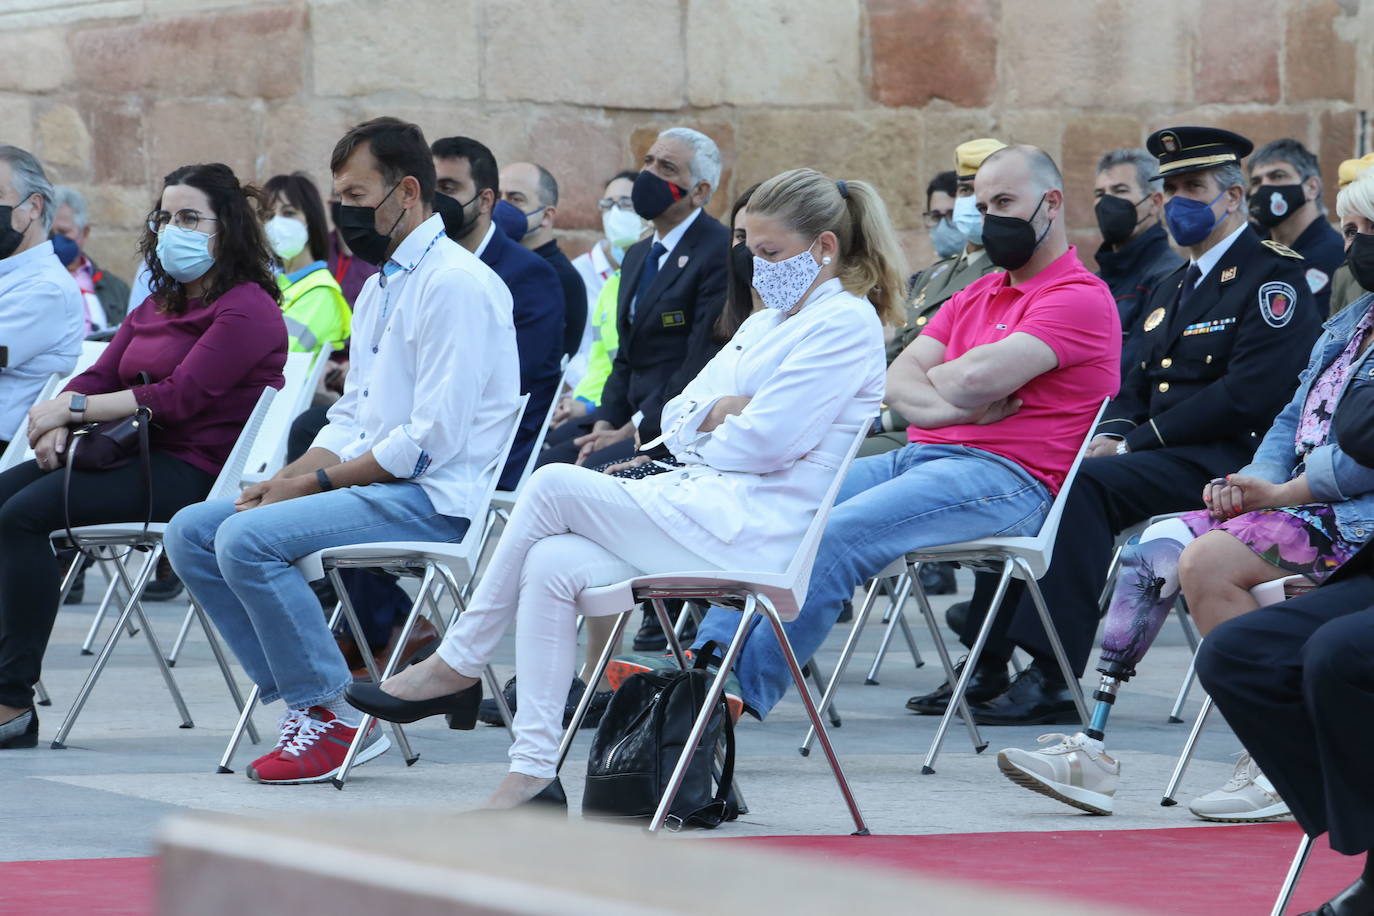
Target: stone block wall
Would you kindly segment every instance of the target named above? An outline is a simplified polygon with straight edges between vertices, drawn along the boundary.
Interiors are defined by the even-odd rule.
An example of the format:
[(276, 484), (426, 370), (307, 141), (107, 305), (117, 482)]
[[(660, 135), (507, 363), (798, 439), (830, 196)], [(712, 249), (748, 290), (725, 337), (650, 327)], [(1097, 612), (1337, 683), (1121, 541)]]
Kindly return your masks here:
[(808, 164), (837, 177), (871, 179), (881, 189), (916, 267), (930, 259), (920, 220), (927, 180), (950, 165), (953, 145), (982, 134), (1045, 147), (1065, 169), (1072, 236), (1090, 252), (1096, 243), (1090, 187), (1096, 158), (1108, 148), (1139, 144), (1150, 131), (1173, 123), (1214, 123), (1240, 131), (1258, 142), (1291, 135), (1312, 147), (1332, 176), (1338, 161), (1366, 150), (1364, 111), (1374, 103), (1374, 0), (275, 0), (14, 0), (0, 4), (0, 140), (35, 150), (58, 180), (88, 192), (95, 225), (92, 255), (117, 271), (133, 270), (133, 241), (164, 174), (189, 161), (221, 160), (256, 180), (302, 168), (325, 187), (329, 150), (347, 126), (382, 113), (413, 119), (432, 137), (463, 133), (485, 141), (503, 162), (530, 158), (552, 169), (563, 188), (560, 222), (570, 247), (579, 250), (597, 236), (596, 199), (607, 176), (636, 162), (660, 128), (685, 123), (715, 136), (724, 153), (725, 181), (710, 209), (720, 215), (740, 190), (783, 169)]

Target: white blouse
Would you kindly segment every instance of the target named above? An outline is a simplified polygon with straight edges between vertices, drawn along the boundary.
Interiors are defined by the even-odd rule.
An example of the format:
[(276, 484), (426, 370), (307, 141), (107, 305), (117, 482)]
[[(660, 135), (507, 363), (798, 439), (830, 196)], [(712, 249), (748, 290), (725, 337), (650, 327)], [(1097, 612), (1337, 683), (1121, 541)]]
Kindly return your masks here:
[[(871, 302), (846, 292), (837, 278), (818, 286), (794, 316), (767, 308), (748, 317), (731, 340), (662, 412), (663, 442), (687, 467), (647, 478), (624, 481), (629, 493), (668, 534), (692, 551), (722, 567), (782, 572), (794, 553), (859, 427), (871, 423), (883, 398), (886, 372), (882, 325)], [(746, 408), (706, 434), (699, 429), (715, 402), (726, 395), (752, 398)]]

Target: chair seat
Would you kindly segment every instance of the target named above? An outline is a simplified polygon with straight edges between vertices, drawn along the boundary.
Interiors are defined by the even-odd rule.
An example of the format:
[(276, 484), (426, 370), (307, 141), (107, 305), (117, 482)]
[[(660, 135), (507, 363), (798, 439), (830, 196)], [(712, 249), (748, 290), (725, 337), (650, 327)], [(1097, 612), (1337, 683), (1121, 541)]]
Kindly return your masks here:
[(490, 505), (495, 509), (502, 509), (509, 510), (513, 508), (515, 504), (517, 494), (515, 491), (495, 490)]
[[(85, 544), (121, 544), (142, 539), (145, 535), (143, 522), (121, 522), (77, 527), (72, 530)], [(154, 522), (147, 526), (146, 536), (150, 541), (162, 538), (167, 528), (168, 522)], [(50, 532), (49, 539), (67, 543), (67, 533), (64, 528)]]
[(688, 571), (640, 576), (609, 585), (584, 589), (577, 598), (577, 612), (590, 617), (620, 614), (632, 608), (641, 599), (636, 595), (680, 599), (721, 600), (739, 595), (741, 600), (747, 591), (768, 598), (785, 622), (795, 619), (805, 598), (805, 582), (800, 594), (787, 586), (784, 575), (777, 573), (722, 572), (718, 571)]
[(343, 545), (326, 548), (301, 558), (292, 564), (310, 581), (324, 578), (324, 560), (368, 560), (396, 558), (420, 562), (428, 561), (449, 564), (467, 564), (471, 562), (472, 546), (476, 541), (465, 538), (463, 542), (457, 543), (415, 541), (380, 542)]

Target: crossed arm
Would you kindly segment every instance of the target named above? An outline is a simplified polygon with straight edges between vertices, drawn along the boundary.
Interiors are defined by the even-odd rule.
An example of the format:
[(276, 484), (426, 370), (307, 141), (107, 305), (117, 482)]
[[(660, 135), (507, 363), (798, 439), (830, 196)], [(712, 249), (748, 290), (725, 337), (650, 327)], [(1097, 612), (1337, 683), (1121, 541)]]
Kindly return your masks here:
[(892, 362), (887, 375), (887, 403), (915, 426), (931, 429), (954, 425), (994, 423), (1016, 413), (1022, 403), (1014, 394), (1037, 376), (1058, 367), (1058, 358), (1049, 346), (1031, 334), (1016, 332), (1000, 341), (975, 347), (953, 360), (945, 361), (946, 346), (934, 337), (920, 335)]

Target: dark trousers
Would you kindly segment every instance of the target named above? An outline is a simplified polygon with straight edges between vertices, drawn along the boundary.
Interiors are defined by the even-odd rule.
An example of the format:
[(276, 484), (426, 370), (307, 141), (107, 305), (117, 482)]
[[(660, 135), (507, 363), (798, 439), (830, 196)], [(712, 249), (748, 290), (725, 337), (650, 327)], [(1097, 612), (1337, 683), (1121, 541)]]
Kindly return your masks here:
[[(57, 613), (62, 569), (48, 536), (65, 525), (63, 489), (65, 471), (47, 472), (30, 460), (0, 474), (0, 704), (22, 708), (33, 704), (33, 686), (40, 678), (42, 660)], [(73, 472), (71, 490), (71, 520), (75, 526), (141, 520), (148, 509), (141, 465), (137, 462), (107, 471)], [(215, 480), (210, 474), (170, 455), (154, 451), (151, 457), (153, 482), (153, 521), (166, 522), (182, 507), (204, 500)]]
[(308, 408), (293, 421), (289, 434), (286, 460), (288, 464), (295, 461), (307, 451), (320, 431), (327, 423), (327, 406)]
[[(1214, 477), (1237, 470), (1248, 456), (1212, 447), (1178, 447), (1084, 460), (1066, 503), (1048, 571), (1038, 583), (1074, 671), (1081, 677), (1088, 662), (1100, 618), (1098, 603), (1105, 581), (1116, 534), (1155, 515), (1200, 508), (1203, 484)], [(1007, 661), (1016, 645), (1022, 647), (1039, 661), (1053, 663), (1053, 654), (1033, 604), (1022, 582), (1013, 580), (984, 652), (991, 658)], [(971, 647), (991, 601), (997, 581), (996, 574), (978, 574), (962, 642)]]
[(1374, 575), (1363, 571), (1277, 605), (1252, 612), (1218, 626), (1203, 643), (1196, 659), (1197, 675), (1231, 726), (1310, 837), (1329, 832), (1332, 849), (1350, 856), (1374, 849), (1374, 786), (1370, 781), (1370, 761), (1374, 751)]
[[(545, 448), (537, 462), (537, 467), (555, 463), (575, 463), (581, 448), (574, 443), (575, 438), (590, 432), (590, 426), (584, 427), (570, 422), (550, 432), (546, 439)], [(594, 467), (628, 460), (635, 456), (635, 444), (632, 438), (591, 454), (583, 466)]]

